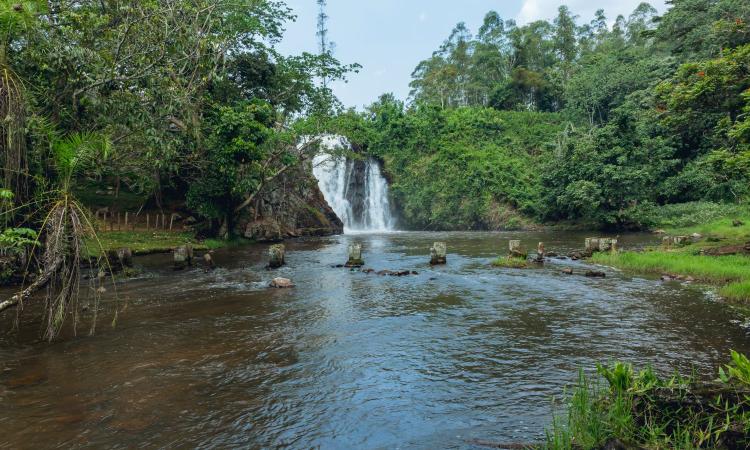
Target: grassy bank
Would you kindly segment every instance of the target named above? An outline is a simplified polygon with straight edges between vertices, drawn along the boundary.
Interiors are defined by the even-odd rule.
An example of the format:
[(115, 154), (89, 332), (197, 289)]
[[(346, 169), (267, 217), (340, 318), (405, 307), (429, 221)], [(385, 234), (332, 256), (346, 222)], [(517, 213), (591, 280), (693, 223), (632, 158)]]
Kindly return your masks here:
[(609, 366), (599, 366), (595, 377), (588, 377), (581, 373), (567, 400), (567, 412), (556, 418), (547, 433), (546, 443), (541, 448), (550, 450), (624, 448), (662, 449), (671, 448), (689, 449), (708, 448), (722, 449), (745, 448), (750, 442), (750, 401), (747, 395), (750, 390), (750, 361), (744, 356), (732, 351), (732, 362), (719, 371), (719, 379), (709, 384), (702, 384), (691, 378), (675, 375), (667, 379), (660, 378), (650, 367), (636, 372), (631, 365), (619, 363)]
[(617, 254), (595, 254), (592, 258), (592, 262), (646, 274), (661, 274), (680, 275), (693, 278), (697, 281), (721, 286), (720, 295), (732, 301), (750, 303), (750, 255), (744, 254), (721, 256), (709, 256), (713, 252), (740, 246), (750, 241), (750, 214), (745, 207), (735, 206), (711, 207), (711, 204), (699, 204), (700, 207), (677, 205), (668, 208), (673, 214), (667, 210), (662, 225), (671, 224), (676, 226), (662, 228), (669, 236), (689, 236), (696, 233), (701, 236), (696, 242), (680, 247), (655, 247), (642, 252), (625, 252)]
[(210, 239), (202, 240), (196, 239), (192, 233), (182, 232), (152, 231), (110, 231), (108, 232), (99, 232), (97, 236), (98, 243), (93, 239), (88, 243), (91, 251), (98, 254), (102, 249), (106, 251), (119, 248), (128, 247), (137, 255), (161, 253), (166, 253), (179, 246), (189, 244), (197, 250), (208, 250), (251, 243), (250, 240), (239, 238), (231, 240)]

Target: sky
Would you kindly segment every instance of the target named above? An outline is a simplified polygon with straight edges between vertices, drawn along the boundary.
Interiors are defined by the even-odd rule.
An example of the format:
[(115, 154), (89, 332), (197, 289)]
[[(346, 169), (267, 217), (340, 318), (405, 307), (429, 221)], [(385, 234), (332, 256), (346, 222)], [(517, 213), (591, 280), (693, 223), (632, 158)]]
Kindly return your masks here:
[[(620, 14), (627, 17), (642, 0), (459, 0), (328, 0), (329, 39), (336, 44), (334, 54), (343, 64), (358, 63), (363, 66), (358, 74), (350, 74), (347, 83), (339, 82), (332, 85), (334, 92), (345, 106), (361, 108), (373, 102), (383, 93), (392, 93), (404, 100), (408, 97), (411, 74), (418, 63), (431, 55), (449, 35), (456, 24), (463, 21), (473, 33), (478, 30), (486, 13), (495, 9), (504, 19), (515, 19), (520, 25), (539, 19), (553, 19), (559, 6), (564, 3), (579, 17), (578, 23), (587, 23), (592, 19), (596, 10), (602, 8), (611, 22)], [(287, 4), (297, 16), (297, 21), (287, 24), (285, 36), (277, 49), (288, 55), (304, 52), (317, 52), (316, 29), (317, 5), (315, 0), (286, 0)], [(662, 14), (666, 9), (664, 0), (656, 0), (649, 2)]]

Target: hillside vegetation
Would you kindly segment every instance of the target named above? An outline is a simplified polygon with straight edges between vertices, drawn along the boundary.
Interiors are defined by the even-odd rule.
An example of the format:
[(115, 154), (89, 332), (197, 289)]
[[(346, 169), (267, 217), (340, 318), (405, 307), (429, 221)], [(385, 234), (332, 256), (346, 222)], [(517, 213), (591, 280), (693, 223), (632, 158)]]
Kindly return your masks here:
[(676, 0), (662, 17), (647, 3), (640, 4), (629, 17), (618, 16), (611, 27), (603, 9), (588, 23), (562, 5), (554, 21), (537, 21), (521, 26), (490, 11), (475, 36), (460, 22), (439, 49), (415, 68), (409, 102), (403, 103), (386, 94), (363, 112), (348, 111), (339, 115), (332, 128), (350, 137), (356, 148), (382, 158), (393, 183), (393, 191), (407, 227), (437, 229), (511, 228), (536, 223), (572, 222), (605, 227), (632, 229), (647, 228), (660, 223), (660, 206), (701, 201), (716, 204), (740, 204), (747, 201), (750, 182), (750, 3), (738, 0)]

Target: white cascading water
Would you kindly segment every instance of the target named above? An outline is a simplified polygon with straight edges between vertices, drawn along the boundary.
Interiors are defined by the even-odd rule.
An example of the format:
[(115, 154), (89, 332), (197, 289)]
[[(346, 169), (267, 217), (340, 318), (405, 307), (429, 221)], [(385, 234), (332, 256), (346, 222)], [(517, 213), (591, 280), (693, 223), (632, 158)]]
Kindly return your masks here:
[[(388, 194), (388, 184), (381, 172), (379, 163), (371, 157), (364, 161), (355, 161), (322, 153), (313, 158), (313, 171), (323, 195), (344, 224), (345, 233), (358, 232), (385, 232), (393, 230), (394, 224)], [(341, 146), (349, 147), (349, 143), (341, 136), (327, 136), (322, 143), (322, 148), (334, 149)]]

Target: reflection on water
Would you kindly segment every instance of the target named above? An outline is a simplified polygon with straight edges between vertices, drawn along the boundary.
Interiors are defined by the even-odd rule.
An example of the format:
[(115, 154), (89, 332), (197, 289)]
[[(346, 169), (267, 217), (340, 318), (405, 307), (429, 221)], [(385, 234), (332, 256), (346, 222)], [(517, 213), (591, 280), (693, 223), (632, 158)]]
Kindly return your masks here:
[[(580, 367), (591, 368), (595, 362), (622, 359), (652, 365), (662, 371), (695, 369), (705, 377), (713, 377), (715, 368), (724, 362), (730, 348), (750, 352), (746, 331), (732, 322), (736, 317), (726, 306), (710, 301), (700, 287), (668, 284), (609, 271), (606, 280), (563, 275), (561, 269), (583, 263), (554, 260), (541, 269), (511, 270), (490, 268), (491, 259), (506, 251), (508, 238), (522, 238), (531, 249), (542, 239), (550, 250), (565, 252), (581, 245), (584, 235), (567, 233), (397, 233), (378, 235), (354, 235), (288, 243), (288, 266), (276, 272), (265, 271), (265, 246), (219, 251), (215, 259), (222, 268), (209, 274), (197, 269), (177, 274), (168, 269), (168, 255), (141, 259), (151, 275), (119, 286), (120, 298), (128, 307), (113, 330), (101, 322), (97, 336), (72, 338), (50, 345), (34, 342), (38, 324), (23, 322), (20, 337), (7, 333), (0, 341), (0, 448), (186, 446), (324, 448), (471, 448), (471, 439), (522, 442), (537, 441), (550, 418), (552, 396), (559, 396)], [(418, 271), (420, 275), (400, 278), (369, 275), (330, 267), (345, 262), (348, 243), (362, 242), (368, 268)], [(435, 239), (449, 242), (448, 266), (429, 268), (428, 250)], [(293, 290), (269, 290), (264, 287), (275, 276), (291, 277), (299, 287)], [(639, 246), (651, 241), (651, 236), (623, 236), (624, 246)], [(1, 326), (7, 330), (13, 318), (4, 317)]]

